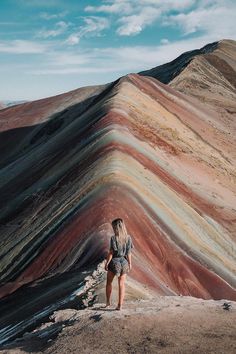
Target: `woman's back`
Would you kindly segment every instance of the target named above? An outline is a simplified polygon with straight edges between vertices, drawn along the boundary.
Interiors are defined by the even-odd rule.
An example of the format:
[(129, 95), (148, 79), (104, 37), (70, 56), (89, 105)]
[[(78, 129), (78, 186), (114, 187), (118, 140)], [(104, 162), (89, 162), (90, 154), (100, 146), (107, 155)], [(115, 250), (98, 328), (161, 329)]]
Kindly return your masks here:
[(115, 235), (113, 235), (111, 236), (110, 245), (110, 250), (114, 251), (113, 252), (113, 258), (118, 257), (123, 257), (127, 256), (131, 249), (131, 248), (135, 247), (133, 245), (132, 239), (130, 235), (128, 235), (127, 240), (123, 246), (120, 245)]

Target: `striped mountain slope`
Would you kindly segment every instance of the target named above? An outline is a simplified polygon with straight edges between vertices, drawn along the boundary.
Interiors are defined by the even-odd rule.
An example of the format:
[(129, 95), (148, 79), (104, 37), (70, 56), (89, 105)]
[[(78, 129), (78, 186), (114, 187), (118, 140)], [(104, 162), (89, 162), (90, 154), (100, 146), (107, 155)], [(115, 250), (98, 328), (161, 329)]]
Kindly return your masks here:
[[(5, 298), (24, 285), (41, 280), (56, 279), (63, 274), (85, 271), (105, 258), (112, 230), (110, 222), (118, 216), (123, 218), (134, 241), (133, 266), (131, 277), (164, 295), (178, 294), (217, 299), (236, 299), (235, 281), (236, 184), (234, 143), (223, 129), (219, 130), (211, 123), (218, 118), (201, 105), (197, 105), (188, 97), (153, 78), (132, 74), (124, 77), (104, 87), (84, 101), (78, 100), (52, 116), (44, 109), (44, 118), (39, 117), (40, 104), (30, 103), (30, 117), (38, 117), (31, 125), (27, 119), (22, 125), (17, 117), (24, 116), (27, 103), (2, 111), (1, 120), (8, 119), (8, 128), (1, 133), (4, 146), (2, 150), (0, 178), (1, 194), (0, 214), (1, 218), (0, 277), (1, 281), (0, 296)], [(64, 290), (62, 282), (53, 288), (58, 297)], [(15, 129), (13, 121), (18, 121)]]

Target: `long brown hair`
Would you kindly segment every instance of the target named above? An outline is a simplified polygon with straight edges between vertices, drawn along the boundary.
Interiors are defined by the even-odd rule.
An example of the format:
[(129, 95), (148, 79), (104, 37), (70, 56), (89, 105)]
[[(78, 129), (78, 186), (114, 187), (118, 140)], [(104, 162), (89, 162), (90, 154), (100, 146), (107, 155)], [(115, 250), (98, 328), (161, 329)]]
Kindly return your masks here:
[(127, 230), (124, 222), (123, 219), (119, 218), (112, 220), (112, 226), (115, 233), (116, 239), (117, 240), (119, 245), (122, 246), (127, 242), (128, 236)]

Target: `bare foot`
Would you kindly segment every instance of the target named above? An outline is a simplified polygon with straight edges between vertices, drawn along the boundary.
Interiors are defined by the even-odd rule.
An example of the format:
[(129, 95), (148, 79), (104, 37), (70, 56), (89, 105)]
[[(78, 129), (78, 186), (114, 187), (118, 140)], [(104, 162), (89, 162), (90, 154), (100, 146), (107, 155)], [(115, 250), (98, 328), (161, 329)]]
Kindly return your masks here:
[(115, 309), (117, 310), (121, 310), (122, 308), (122, 307), (118, 305)]
[(102, 308), (107, 308), (111, 306), (111, 305), (112, 304), (108, 303)]

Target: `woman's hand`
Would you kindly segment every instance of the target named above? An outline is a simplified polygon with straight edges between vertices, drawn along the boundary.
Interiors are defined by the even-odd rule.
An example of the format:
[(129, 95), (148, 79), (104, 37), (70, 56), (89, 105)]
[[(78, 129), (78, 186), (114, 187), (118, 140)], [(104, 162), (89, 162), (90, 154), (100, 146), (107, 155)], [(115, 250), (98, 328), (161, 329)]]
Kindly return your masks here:
[(109, 262), (106, 262), (105, 265), (105, 270), (108, 271), (108, 266)]
[(129, 266), (129, 271), (131, 271), (132, 267), (132, 261), (131, 257), (131, 253), (130, 251), (127, 255), (127, 259)]
[(110, 250), (107, 256), (105, 266), (105, 270), (108, 271), (108, 266), (112, 258), (113, 252), (114, 251)]

